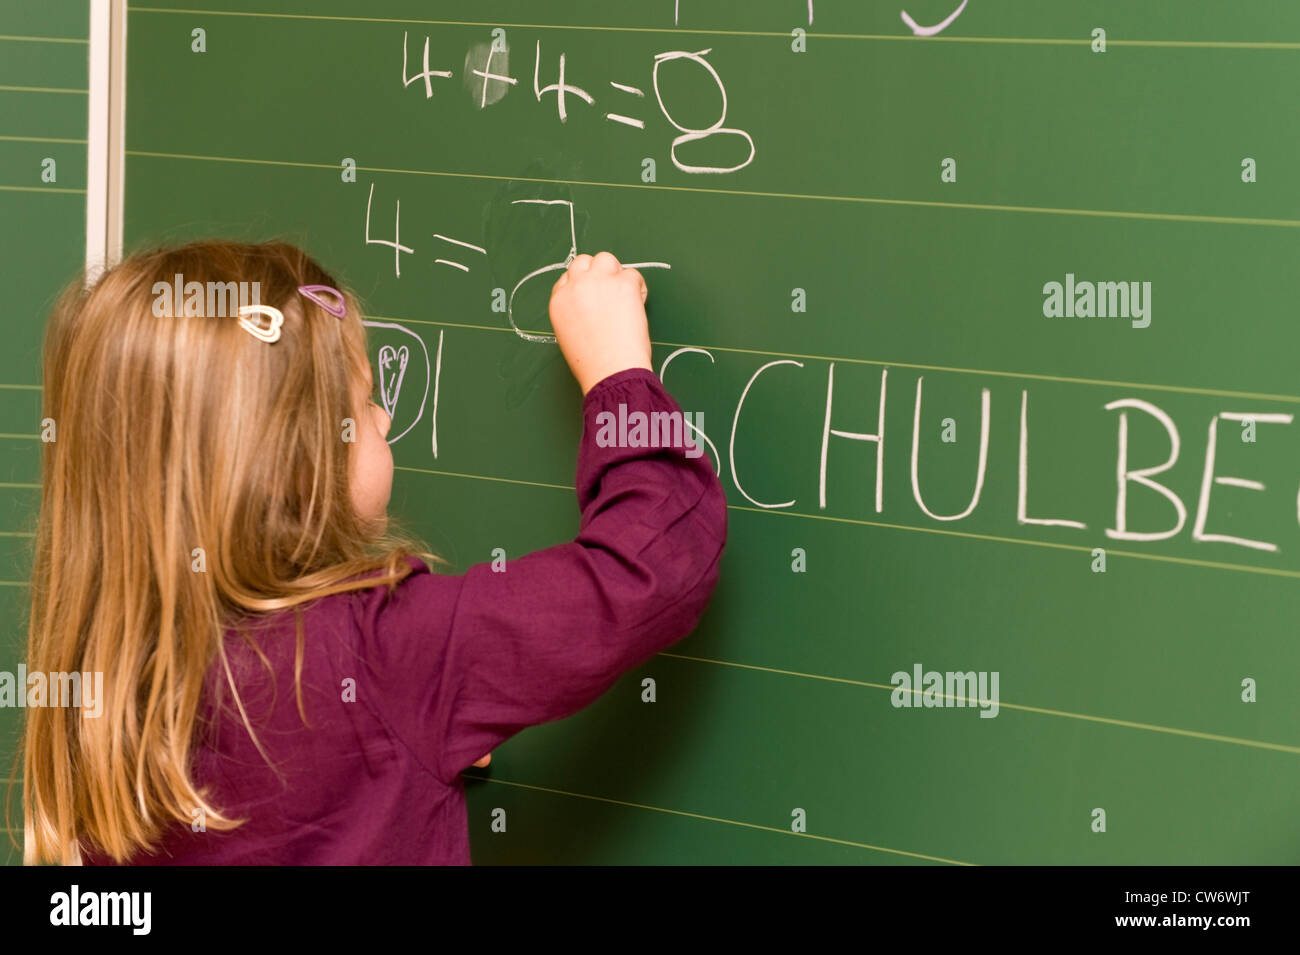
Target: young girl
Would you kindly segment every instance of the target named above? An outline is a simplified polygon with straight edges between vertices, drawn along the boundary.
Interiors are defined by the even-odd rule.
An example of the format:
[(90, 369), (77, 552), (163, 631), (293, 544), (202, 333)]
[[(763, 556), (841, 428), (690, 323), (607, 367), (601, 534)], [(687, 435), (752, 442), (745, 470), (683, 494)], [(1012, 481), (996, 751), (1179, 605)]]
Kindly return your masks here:
[[(462, 771), (524, 727), (568, 716), (598, 698), (624, 673), (693, 630), (713, 589), (726, 529), (725, 499), (708, 459), (693, 446), (609, 447), (597, 439), (600, 412), (682, 412), (652, 372), (643, 278), (607, 253), (577, 256), (553, 288), (549, 310), (558, 343), (585, 396), (576, 485), (582, 525), (574, 541), (509, 561), (503, 574), (478, 564), (461, 576), (430, 573), (414, 543), (389, 534), (385, 513), (393, 472), (386, 413), (369, 400), (373, 387), (358, 301), (303, 252), (288, 245), (203, 242), (133, 257), (61, 299), (47, 328), (43, 416), (55, 422), (57, 440), (45, 444), (27, 665), (29, 671), (103, 673), (102, 713), (71, 707), (28, 708), (23, 759), (25, 863), (304, 864), (470, 863)], [(261, 305), (238, 313), (183, 316), (157, 303), (178, 274), (184, 283), (257, 283)]]

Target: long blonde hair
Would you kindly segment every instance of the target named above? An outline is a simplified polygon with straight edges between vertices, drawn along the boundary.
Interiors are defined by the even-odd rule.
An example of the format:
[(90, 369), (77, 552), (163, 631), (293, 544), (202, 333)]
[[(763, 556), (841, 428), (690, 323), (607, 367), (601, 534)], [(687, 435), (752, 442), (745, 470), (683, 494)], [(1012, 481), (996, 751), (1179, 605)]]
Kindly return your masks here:
[[(23, 760), (25, 863), (80, 863), (83, 845), (122, 862), (157, 845), (165, 828), (203, 813), (207, 827), (226, 831), (241, 824), (210, 804), (191, 776), (191, 753), (206, 675), (219, 665), (251, 733), (226, 657), (223, 635), (234, 621), (291, 607), (299, 618), (295, 682), (303, 664), (301, 604), (328, 594), (396, 583), (410, 572), (403, 558), (423, 550), (367, 522), (351, 507), (345, 420), (356, 416), (355, 391), (368, 359), (357, 299), (345, 290), (342, 320), (297, 290), (304, 285), (339, 286), (316, 262), (291, 244), (208, 241), (135, 255), (103, 274), (90, 289), (78, 282), (62, 296), (51, 317), (45, 338), (43, 416), (55, 439), (44, 444), (42, 496), (35, 542), (27, 664), (30, 672), (103, 673), (102, 715), (87, 718), (80, 707), (50, 705), (26, 709)], [(280, 309), (285, 317), (278, 342), (261, 342), (230, 316), (157, 317), (155, 283), (172, 284), (177, 274), (187, 283), (257, 282), (260, 302)]]

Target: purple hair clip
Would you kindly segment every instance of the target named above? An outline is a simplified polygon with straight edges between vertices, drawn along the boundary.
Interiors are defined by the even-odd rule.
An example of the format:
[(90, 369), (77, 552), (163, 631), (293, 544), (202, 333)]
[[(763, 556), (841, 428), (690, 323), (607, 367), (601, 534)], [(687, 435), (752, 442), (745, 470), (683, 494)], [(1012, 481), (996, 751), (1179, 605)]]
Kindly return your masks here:
[[(346, 310), (343, 295), (335, 288), (325, 285), (307, 285), (298, 287), (297, 291), (305, 297), (312, 301), (331, 314), (340, 319), (345, 318)], [(319, 293), (328, 293), (335, 298), (334, 302), (327, 301), (321, 297)]]

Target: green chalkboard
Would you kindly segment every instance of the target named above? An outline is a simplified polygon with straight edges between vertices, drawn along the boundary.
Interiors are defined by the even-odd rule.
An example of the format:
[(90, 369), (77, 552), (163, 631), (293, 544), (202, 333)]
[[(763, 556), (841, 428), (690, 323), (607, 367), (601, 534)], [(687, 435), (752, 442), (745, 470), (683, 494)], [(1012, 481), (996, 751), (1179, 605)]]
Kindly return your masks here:
[[(0, 325), (5, 345), (0, 351), (0, 565), (0, 612), (6, 622), (0, 637), (0, 671), (13, 673), (25, 654), (32, 535), (39, 501), (40, 457), (37, 437), (41, 391), (40, 343), (45, 318), (58, 293), (81, 272), (85, 255), (86, 233), (88, 3), (68, 2), (51, 5), (23, 3), (0, 5), (0, 264), (0, 291), (5, 303)], [(0, 708), (0, 790), (8, 790), (19, 745), (21, 711)], [(0, 820), (0, 864), (19, 864), (22, 852), (13, 841), (21, 839), (20, 787), (13, 788), (11, 821)]]
[[(1291, 278), (1300, 230), (1300, 129), (1287, 119), (1300, 67), (1300, 11), (1278, 3), (970, 2), (937, 34), (958, 0), (879, 3), (539, 0), (312, 2), (296, 13), (256, 0), (173, 0), (164, 9), (133, 4), (128, 20), (126, 246), (214, 235), (297, 240), (360, 293), (374, 322), (372, 347), (408, 348), (395, 408), (396, 513), (457, 568), (562, 542), (577, 529), (573, 484), (579, 396), (546, 329), (547, 271), (575, 248), (645, 264), (656, 365), (685, 409), (701, 415), (730, 501), (730, 535), (717, 596), (695, 634), (628, 676), (587, 712), (511, 739), (466, 787), (477, 863), (1294, 863), (1300, 860), (1300, 704), (1295, 613), (1300, 564), (1297, 327)], [(495, 809), (506, 809), (507, 832), (491, 831)]]

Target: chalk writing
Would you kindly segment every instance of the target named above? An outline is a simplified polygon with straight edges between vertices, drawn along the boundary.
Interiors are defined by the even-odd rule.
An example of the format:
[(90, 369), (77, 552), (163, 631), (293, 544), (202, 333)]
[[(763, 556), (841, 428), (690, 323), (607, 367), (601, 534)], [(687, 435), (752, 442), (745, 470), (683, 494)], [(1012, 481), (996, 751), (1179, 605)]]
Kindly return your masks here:
[[(678, 132), (671, 145), (672, 160), (680, 171), (695, 174), (724, 174), (738, 171), (748, 166), (755, 157), (754, 139), (746, 130), (723, 126), (727, 119), (728, 101), (726, 88), (716, 68), (705, 59), (711, 49), (698, 51), (668, 51), (655, 54), (652, 59), (651, 79), (658, 105), (664, 117)], [(678, 122), (665, 104), (659, 81), (659, 72), (663, 63), (684, 60), (698, 65), (709, 75), (721, 95), (721, 108), (717, 120), (707, 127), (687, 127)], [(502, 72), (493, 72), (493, 61), (499, 50), (497, 43), (474, 45), (466, 56), (466, 71), (482, 80), (471, 85), (480, 109), (499, 100), (507, 87), (517, 85), (518, 79), (508, 75), (508, 49), (501, 40)], [(556, 114), (562, 124), (567, 124), (573, 103), (578, 102), (591, 106), (596, 104), (595, 96), (585, 88), (570, 81), (570, 66), (567, 52), (558, 52), (557, 81), (542, 85), (542, 52), (540, 38), (535, 44), (533, 87), (535, 100), (540, 104), (546, 95), (555, 95)], [(678, 150), (682, 145), (717, 136), (739, 136), (749, 147), (748, 158), (729, 166), (687, 163), (679, 159)], [(431, 69), (429, 63), (429, 37), (425, 38), (421, 71), (409, 76), (408, 33), (404, 32), (402, 43), (402, 85), (404, 89), (422, 80), (426, 99), (433, 99), (433, 78), (450, 78), (453, 71)], [(641, 131), (646, 131), (646, 120), (624, 111), (626, 107), (600, 113), (606, 121)], [(645, 100), (646, 92), (642, 87), (610, 79), (608, 86), (619, 94)], [(470, 66), (472, 58), (484, 50), (485, 63), (482, 69)]]
[(366, 210), (365, 227), (365, 245), (375, 244), (392, 247), (394, 251), (394, 263), (395, 275), (400, 277), (400, 254), (404, 252), (408, 254), (414, 254), (414, 249), (400, 243), (400, 199), (395, 202), (394, 240), (387, 240), (372, 238), (370, 229), (371, 213), (371, 208), (374, 192), (374, 183), (370, 187)]
[[(385, 409), (391, 417), (396, 410), (409, 354), (409, 346), (403, 345), (399, 350), (388, 346), (381, 347), (379, 358), (379, 378), (382, 402)], [(362, 323), (368, 327), (394, 330), (412, 338), (418, 344), (424, 363), (424, 389), (418, 410), (413, 420), (400, 432), (388, 438), (388, 443), (393, 444), (407, 434), (423, 417), (428, 396), (430, 373), (429, 354), (422, 338), (416, 333), (397, 323), (372, 320), (366, 320)], [(439, 345), (439, 356), (441, 356), (441, 335)]]
[(946, 29), (961, 13), (966, 7), (968, 0), (961, 0), (959, 7), (950, 15), (939, 23), (932, 26), (919, 26), (906, 11), (901, 11), (901, 20), (912, 30), (913, 34), (920, 36), (931, 36), (936, 35)]
[[(507, 300), (506, 315), (512, 329), (519, 337), (531, 342), (548, 343), (556, 341), (552, 334), (526, 331), (517, 324), (514, 311), (514, 301), (517, 294), (526, 283), (542, 275), (566, 269), (577, 254), (577, 244), (573, 201), (564, 199), (550, 199), (530, 198), (513, 200), (512, 204), (518, 204), (562, 207), (567, 211), (568, 229), (568, 253), (562, 261), (550, 262), (528, 272), (515, 283)], [(371, 210), (375, 188), (371, 183), (366, 211), (364, 241), (366, 245), (379, 245), (394, 248), (394, 275), (400, 278), (400, 253), (415, 254), (415, 249), (400, 242), (400, 199), (395, 201), (394, 240), (377, 239), (371, 235)], [(483, 246), (437, 233), (432, 233), (434, 239), (487, 256), (489, 251)], [(651, 269), (670, 269), (671, 265), (665, 262), (650, 261), (624, 263), (624, 268)], [(434, 259), (434, 264), (450, 267), (467, 274), (471, 268), (459, 261), (439, 257)]]
[[(753, 161), (755, 154), (754, 142), (751, 136), (743, 130), (723, 127), (727, 112), (727, 96), (725, 87), (715, 68), (704, 58), (711, 50), (707, 49), (693, 53), (677, 51), (658, 54), (655, 58), (652, 76), (655, 93), (660, 107), (668, 121), (683, 134), (672, 140), (671, 157), (674, 165), (683, 172), (700, 173), (730, 173), (746, 167)], [(659, 71), (663, 63), (684, 59), (698, 64), (709, 73), (717, 85), (722, 98), (720, 115), (712, 125), (703, 129), (693, 129), (681, 125), (674, 119), (664, 104), (659, 85)], [(740, 135), (749, 145), (749, 155), (742, 163), (728, 167), (697, 166), (684, 164), (677, 156), (677, 148), (684, 143), (705, 139), (718, 134)]]
[(418, 80), (423, 80), (426, 98), (432, 98), (433, 94), (431, 79), (435, 77), (442, 78), (449, 78), (453, 75), (451, 71), (432, 71), (429, 66), (429, 39), (426, 35), (423, 50), (423, 72), (408, 78), (407, 73), (407, 33), (403, 33), (403, 55), (402, 76), (403, 86), (408, 87)]
[[(508, 321), (516, 334), (525, 340), (533, 342), (555, 342), (555, 335), (529, 332), (522, 330), (515, 321), (513, 306), (515, 296), (526, 282), (541, 275), (566, 269), (577, 254), (576, 235), (574, 224), (574, 204), (569, 200), (521, 199), (515, 200), (511, 204), (525, 204), (567, 207), (569, 226), (569, 250), (565, 259), (560, 262), (549, 263), (528, 273), (515, 284), (508, 299), (507, 310)], [(672, 268), (668, 263), (656, 262), (623, 263), (625, 268)]]

